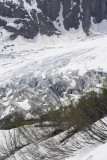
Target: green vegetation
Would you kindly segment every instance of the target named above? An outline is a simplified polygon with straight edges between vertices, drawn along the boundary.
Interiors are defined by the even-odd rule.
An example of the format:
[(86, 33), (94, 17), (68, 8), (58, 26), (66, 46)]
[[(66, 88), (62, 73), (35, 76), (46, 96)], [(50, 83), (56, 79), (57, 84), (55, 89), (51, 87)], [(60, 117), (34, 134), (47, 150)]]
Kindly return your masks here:
[[(46, 114), (45, 115), (41, 115), (39, 119), (36, 119), (24, 120), (23, 114), (15, 112), (14, 115), (9, 115), (0, 121), (1, 126), (0, 127), (2, 129), (8, 129), (20, 127), (26, 125), (30, 125), (35, 124), (39, 123), (39, 126), (42, 126), (42, 122), (47, 121), (51, 122), (52, 126), (56, 126), (62, 128), (60, 129), (65, 130), (71, 127), (74, 127), (76, 131), (77, 130), (82, 130), (86, 127), (88, 127), (95, 122), (100, 119), (106, 116), (107, 114), (107, 89), (105, 88), (103, 88), (100, 93), (97, 93), (93, 91), (91, 92), (89, 92), (82, 96), (81, 97), (75, 105), (71, 103), (69, 106), (62, 107), (58, 110), (56, 110), (53, 108)], [(51, 126), (50, 124), (49, 126)], [(48, 125), (47, 126), (48, 128)]]
[(58, 110), (56, 111), (50, 110), (50, 111), (47, 115), (47, 119), (51, 121), (56, 122), (59, 126), (64, 128), (64, 127), (68, 128), (73, 127), (77, 130), (82, 130), (86, 127), (88, 127), (95, 122), (100, 119), (106, 116), (107, 114), (107, 89), (105, 88), (103, 88), (101, 92), (102, 93), (96, 93), (95, 91), (89, 92), (82, 96), (74, 106), (72, 103), (68, 106), (62, 107)]
[(0, 129), (7, 130), (9, 129), (21, 127), (25, 125), (31, 125), (36, 123), (40, 121), (37, 119), (31, 119), (29, 120), (15, 121), (7, 123), (3, 122), (2, 124), (1, 122)]

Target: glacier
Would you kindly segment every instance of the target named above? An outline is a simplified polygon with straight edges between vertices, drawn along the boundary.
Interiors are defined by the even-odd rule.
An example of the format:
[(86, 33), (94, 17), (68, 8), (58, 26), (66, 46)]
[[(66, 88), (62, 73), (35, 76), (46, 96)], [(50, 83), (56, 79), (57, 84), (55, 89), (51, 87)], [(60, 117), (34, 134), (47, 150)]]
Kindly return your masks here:
[[(65, 105), (70, 103), (68, 102), (72, 99), (78, 98), (81, 91), (88, 91), (92, 89), (97, 89), (103, 85), (103, 82), (107, 74), (107, 62), (106, 45), (107, 37), (106, 33), (95, 32), (87, 38), (85, 34), (82, 34), (82, 30), (78, 30), (78, 34), (66, 34), (59, 37), (55, 36), (50, 37), (38, 35), (34, 40), (27, 40), (20, 36), (16, 40), (12, 41), (7, 40), (8, 32), (2, 29), (4, 39), (1, 39), (0, 53), (0, 95), (1, 99), (0, 102), (1, 106), (0, 117), (2, 118), (11, 113), (17, 110), (22, 110), (26, 118), (30, 111), (31, 116), (35, 117), (41, 113), (47, 111), (48, 107), (53, 106), (59, 107), (61, 104)], [(30, 107), (23, 108), (22, 104)], [(26, 105), (24, 104), (26, 100)]]

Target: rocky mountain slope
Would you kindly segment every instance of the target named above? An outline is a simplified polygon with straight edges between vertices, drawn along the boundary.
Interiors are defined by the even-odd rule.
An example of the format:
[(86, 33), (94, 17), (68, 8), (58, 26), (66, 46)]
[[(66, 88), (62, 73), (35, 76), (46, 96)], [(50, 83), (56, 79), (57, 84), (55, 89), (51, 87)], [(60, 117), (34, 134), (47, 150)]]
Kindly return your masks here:
[[(11, 36), (12, 39), (16, 38), (19, 34), (20, 35), (26, 38), (33, 38), (39, 33), (42, 35), (47, 35), (49, 36), (54, 35), (58, 35), (63, 34), (64, 30), (69, 31), (72, 29), (76, 29), (76, 30), (81, 26), (86, 34), (87, 35), (91, 34), (90, 33), (90, 28), (92, 21), (96, 24), (102, 22), (102, 20), (107, 19), (107, 0), (0, 0), (0, 26), (4, 28), (8, 31), (12, 33)], [(2, 36), (2, 31), (1, 34)]]

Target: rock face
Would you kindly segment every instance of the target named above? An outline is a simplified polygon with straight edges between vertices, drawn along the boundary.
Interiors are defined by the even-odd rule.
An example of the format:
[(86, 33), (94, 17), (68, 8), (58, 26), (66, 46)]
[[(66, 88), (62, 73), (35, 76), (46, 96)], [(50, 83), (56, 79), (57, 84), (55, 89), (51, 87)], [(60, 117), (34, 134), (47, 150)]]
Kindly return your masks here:
[(26, 38), (34, 38), (38, 33), (42, 34), (46, 34), (46, 35), (50, 36), (54, 34), (59, 34), (58, 30), (55, 27), (49, 18), (42, 13), (42, 11), (37, 8), (37, 4), (36, 1), (31, 1), (25, 0), (27, 1), (20, 0), (16, 2), (12, 1), (6, 1), (0, 2), (0, 26), (2, 26), (7, 30), (10, 32), (11, 32), (14, 34), (10, 37), (13, 38), (14, 38), (20, 35)]
[(94, 24), (95, 23), (100, 23), (103, 19), (107, 19), (107, 0), (14, 0), (16, 1), (10, 0), (0, 0), (0, 26), (5, 28), (7, 31), (12, 32), (11, 38), (15, 38), (19, 35), (20, 35), (26, 38), (32, 38), (32, 39), (39, 33), (42, 35), (46, 35), (50, 36), (54, 34), (58, 35), (61, 34), (60, 30), (60, 26), (63, 25), (64, 29), (68, 31), (73, 28), (77, 30), (80, 26), (80, 23), (82, 23), (82, 27), (84, 31), (88, 36), (91, 23), (91, 18), (93, 17)]

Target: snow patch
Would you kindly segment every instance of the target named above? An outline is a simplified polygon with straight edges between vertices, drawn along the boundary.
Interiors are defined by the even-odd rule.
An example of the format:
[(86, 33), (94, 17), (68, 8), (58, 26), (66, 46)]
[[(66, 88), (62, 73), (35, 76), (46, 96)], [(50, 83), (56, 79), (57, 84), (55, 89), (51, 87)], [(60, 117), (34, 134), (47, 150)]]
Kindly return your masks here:
[(25, 110), (29, 110), (31, 107), (28, 102), (28, 99), (27, 99), (22, 102), (17, 102), (19, 106), (20, 107), (24, 109)]

